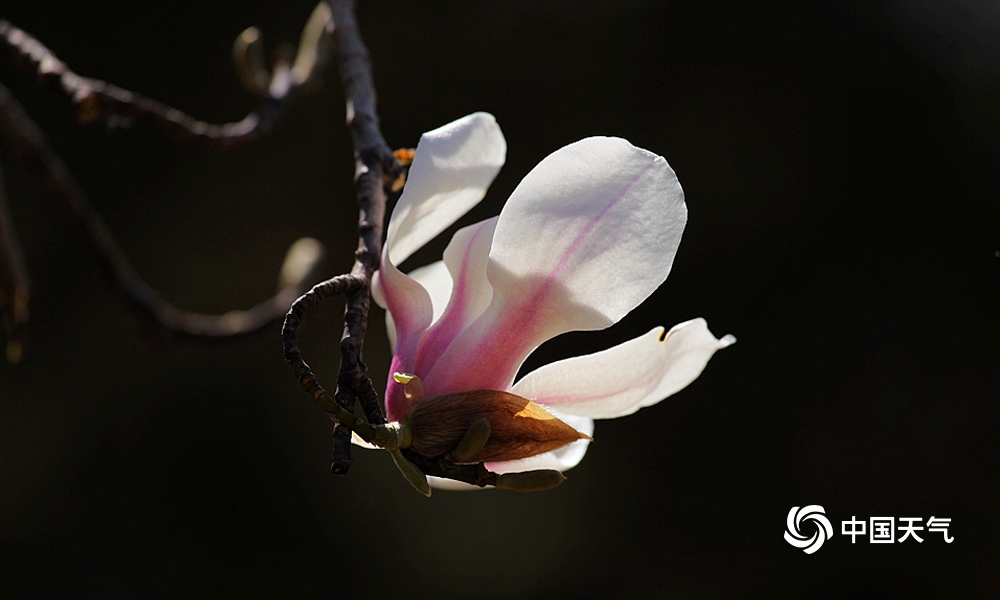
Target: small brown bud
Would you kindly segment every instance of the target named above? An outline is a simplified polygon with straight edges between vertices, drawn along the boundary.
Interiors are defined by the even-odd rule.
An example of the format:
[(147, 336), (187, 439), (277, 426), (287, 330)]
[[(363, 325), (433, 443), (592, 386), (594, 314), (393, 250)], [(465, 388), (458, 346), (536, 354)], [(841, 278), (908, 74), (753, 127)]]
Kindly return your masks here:
[(488, 421), (488, 438), (481, 448), (471, 453), (465, 446), (452, 456), (463, 463), (517, 460), (550, 451), (580, 439), (589, 438), (557, 418), (538, 404), (511, 393), (493, 390), (476, 390), (426, 398), (414, 404), (408, 419), (413, 435), (412, 448), (423, 456), (433, 458), (451, 453), (462, 445), (470, 428), (483, 419)]

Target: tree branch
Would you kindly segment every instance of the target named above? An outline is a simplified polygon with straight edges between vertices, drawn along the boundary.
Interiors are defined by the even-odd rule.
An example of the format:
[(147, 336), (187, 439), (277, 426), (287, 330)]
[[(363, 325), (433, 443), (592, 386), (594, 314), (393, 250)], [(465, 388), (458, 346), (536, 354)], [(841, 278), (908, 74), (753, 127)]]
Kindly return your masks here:
[(282, 268), (279, 291), (276, 295), (247, 310), (230, 312), (222, 315), (207, 315), (180, 310), (168, 302), (138, 275), (100, 216), (79, 187), (66, 165), (51, 148), (43, 133), (4, 86), (0, 85), (0, 128), (20, 151), (27, 164), (69, 210), (100, 266), (113, 285), (127, 300), (131, 306), (156, 326), (167, 332), (194, 338), (226, 338), (248, 334), (260, 329), (283, 315), (288, 305), (301, 291), (322, 252), (318, 242), (301, 240), (291, 247)]
[(288, 55), (279, 55), (269, 74), (262, 66), (260, 33), (254, 28), (246, 29), (234, 43), (234, 58), (243, 83), (250, 91), (264, 98), (261, 106), (239, 121), (225, 124), (213, 124), (198, 120), (174, 108), (142, 95), (99, 80), (77, 75), (49, 49), (29, 34), (4, 20), (0, 20), (0, 55), (16, 67), (34, 74), (42, 86), (74, 106), (81, 124), (114, 117), (117, 125), (123, 120), (147, 125), (174, 139), (205, 146), (224, 147), (248, 142), (269, 131), (284, 112), (288, 104), (323, 66), (329, 39), (325, 32), (330, 13), (321, 2), (306, 24), (294, 64)]
[[(364, 283), (363, 287), (348, 295), (344, 329), (340, 345), (341, 358), (335, 400), (347, 410), (353, 412), (355, 402), (360, 400), (369, 423), (377, 425), (386, 421), (362, 357), (362, 353), (370, 305), (370, 281), (378, 266), (381, 248), (386, 199), (385, 187), (389, 186), (401, 169), (380, 131), (376, 108), (376, 94), (371, 72), (371, 60), (356, 25), (353, 2), (349, 0), (328, 0), (331, 17), (327, 30), (332, 37), (346, 102), (346, 123), (351, 133), (355, 159), (355, 182), (359, 213), (359, 242), (351, 274)], [(332, 471), (339, 474), (346, 474), (352, 461), (350, 454), (350, 432), (339, 423), (334, 430), (334, 454)]]
[(316, 285), (306, 293), (295, 300), (285, 316), (282, 331), (285, 357), (303, 389), (319, 403), (333, 418), (350, 423), (354, 421), (353, 414), (347, 412), (329, 397), (325, 389), (317, 380), (311, 369), (302, 356), (297, 339), (297, 329), (306, 313), (314, 308), (324, 300), (333, 296), (350, 294), (364, 288), (365, 282), (350, 274), (343, 274)]

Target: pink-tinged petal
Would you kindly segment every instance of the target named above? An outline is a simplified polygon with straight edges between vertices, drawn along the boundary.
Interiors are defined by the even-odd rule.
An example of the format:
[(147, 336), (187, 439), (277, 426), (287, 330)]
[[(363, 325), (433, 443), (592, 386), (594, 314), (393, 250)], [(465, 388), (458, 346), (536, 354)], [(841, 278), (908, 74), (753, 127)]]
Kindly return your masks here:
[(519, 366), (534, 347), (566, 331), (601, 329), (614, 323), (653, 293), (669, 273), (687, 217), (682, 191), (674, 173), (664, 159), (618, 138), (589, 138), (563, 148), (546, 158), (526, 176), (503, 208), (494, 235), (487, 274), (494, 291), (491, 303), (480, 317), (458, 336), (423, 380), (431, 394), (476, 389), (508, 389)]
[[(416, 269), (409, 274), (410, 278), (421, 284), (429, 294), (432, 307), (432, 323), (439, 319), (447, 306), (451, 294), (452, 282), (448, 269), (442, 260)], [(396, 344), (396, 327), (391, 312), (386, 311), (385, 315), (386, 329), (390, 344), (390, 349), (394, 351)], [(385, 303), (377, 271), (372, 286), (373, 297), (380, 306), (385, 308)]]
[(444, 230), (480, 201), (505, 160), (506, 142), (493, 116), (479, 111), (421, 136), (403, 193), (394, 210), (388, 228), (385, 249), (391, 262), (397, 265)]
[(718, 339), (710, 332), (704, 319), (698, 318), (675, 326), (665, 335), (661, 326), (644, 335), (604, 351), (560, 361), (546, 365), (528, 374), (513, 386), (512, 392), (541, 404), (554, 407), (564, 414), (600, 419), (616, 418), (634, 413), (641, 408), (655, 404), (685, 387), (698, 377), (714, 353), (736, 341), (731, 334)]
[(440, 318), (425, 333), (420, 343), (415, 373), (427, 373), (454, 338), (488, 306), (493, 292), (486, 275), (487, 263), (497, 217), (457, 230), (445, 251), (443, 263), (447, 268), (449, 283), (455, 284), (449, 289), (451, 297), (447, 299), (447, 306)]
[[(524, 459), (513, 461), (486, 463), (486, 468), (497, 473), (506, 473), (545, 469), (552, 469), (560, 471), (565, 471), (577, 465), (583, 458), (590, 444), (590, 440), (582, 439), (557, 449)], [(593, 419), (567, 414), (551, 407), (545, 407), (552, 413), (566, 423), (582, 433), (592, 437), (594, 430), (594, 424)]]
[[(433, 317), (433, 310), (431, 298), (427, 291), (420, 283), (401, 272), (383, 257), (382, 265), (376, 275), (379, 293), (392, 317), (395, 341), (394, 354), (389, 373), (398, 372), (413, 372), (420, 337), (430, 324)], [(396, 383), (390, 378), (387, 383), (386, 396), (386, 411), (390, 420), (397, 420), (405, 417), (408, 412), (409, 404), (403, 393), (402, 386)]]

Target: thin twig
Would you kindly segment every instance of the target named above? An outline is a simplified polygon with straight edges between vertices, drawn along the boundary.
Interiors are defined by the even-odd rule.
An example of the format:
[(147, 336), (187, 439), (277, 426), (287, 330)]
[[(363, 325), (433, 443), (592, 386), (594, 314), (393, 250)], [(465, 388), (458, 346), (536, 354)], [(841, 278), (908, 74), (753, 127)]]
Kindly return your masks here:
[[(49, 188), (51, 193), (67, 206), (106, 276), (131, 305), (155, 325), (168, 332), (194, 338), (228, 338), (252, 333), (283, 316), (289, 303), (300, 294), (319, 255), (315, 242), (303, 251), (298, 243), (292, 247), (282, 272), (293, 272), (291, 276), (283, 276), (280, 291), (274, 296), (247, 310), (230, 312), (222, 315), (206, 315), (180, 310), (168, 302), (142, 279), (131, 265), (104, 222), (78, 185), (66, 165), (51, 148), (43, 133), (4, 86), (0, 85), (0, 127), (20, 151), (27, 164)], [(300, 262), (294, 269), (291, 263)]]
[(427, 458), (409, 449), (403, 451), (404, 456), (419, 468), (424, 474), (462, 482), (479, 487), (496, 486), (499, 475), (486, 469), (483, 463), (473, 464), (458, 464), (452, 463), (441, 457), (434, 459)]
[(339, 421), (346, 420), (353, 423), (353, 414), (348, 413), (329, 397), (325, 389), (317, 380), (311, 369), (302, 356), (297, 339), (297, 330), (304, 316), (324, 300), (334, 296), (349, 294), (363, 288), (364, 282), (349, 274), (343, 274), (316, 285), (310, 290), (295, 300), (285, 316), (282, 329), (282, 336), (285, 358), (303, 389), (333, 417)]
[(289, 56), (279, 56), (269, 75), (256, 61), (260, 45), (260, 34), (253, 28), (246, 30), (236, 42), (234, 53), (243, 84), (264, 98), (261, 106), (239, 121), (225, 124), (213, 124), (198, 120), (174, 108), (142, 95), (100, 80), (84, 77), (75, 73), (50, 50), (34, 37), (4, 20), (0, 20), (0, 56), (18, 68), (33, 73), (42, 86), (76, 107), (78, 122), (87, 123), (100, 119), (114, 118), (115, 123), (138, 123), (147, 125), (174, 139), (207, 146), (220, 147), (249, 142), (270, 130), (285, 111), (288, 104), (319, 69), (320, 59), (325, 55), (322, 46), (329, 43), (326, 36), (307, 35), (330, 18), (326, 10), (314, 12), (303, 34), (303, 38), (294, 66)]
[(0, 168), (0, 311), (3, 315), (3, 323), (7, 336), (6, 356), (9, 363), (14, 364), (19, 362), (23, 352), (26, 337), (25, 330), (28, 318), (28, 304), (30, 293), (30, 283), (23, 257), (23, 251), (15, 231), (8, 205), (3, 172)]

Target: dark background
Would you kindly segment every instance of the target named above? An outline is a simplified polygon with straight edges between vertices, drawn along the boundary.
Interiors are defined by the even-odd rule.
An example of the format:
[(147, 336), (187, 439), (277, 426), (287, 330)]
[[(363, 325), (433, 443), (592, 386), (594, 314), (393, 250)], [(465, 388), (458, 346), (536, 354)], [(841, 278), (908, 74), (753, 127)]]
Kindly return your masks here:
[[(690, 218), (672, 275), (646, 303), (609, 331), (565, 336), (545, 346), (528, 366), (609, 346), (663, 325), (704, 315), (716, 334), (734, 333), (740, 342), (717, 355), (697, 382), (660, 405), (597, 426), (596, 442), (562, 487), (544, 494), (436, 492), (428, 501), (409, 488), (384, 454), (360, 452), (348, 478), (330, 476), (330, 422), (297, 385), (282, 359), (277, 327), (231, 344), (157, 343), (105, 284), (72, 225), (3, 147), (11, 201), (34, 281), (30, 346), (22, 365), (0, 365), (0, 589), (5, 597), (581, 597), (998, 597), (998, 438), (1000, 385), (1000, 6), (985, 0), (849, 2), (665, 2), (363, 3), (359, 23), (373, 54), (384, 134), (393, 147), (414, 145), (420, 133), (479, 109), (495, 114), (509, 142), (508, 162), (484, 201), (461, 224), (494, 215), (522, 176), (545, 155), (586, 135), (617, 135), (667, 157), (685, 187)], [(101, 125), (76, 126), (70, 109), (38, 89), (28, 77), (3, 65), (0, 75), (47, 131), (146, 279), (181, 307), (208, 312), (248, 306), (271, 294), (285, 248), (301, 235), (319, 237), (330, 249), (323, 276), (348, 270), (355, 241), (352, 164), (338, 80), (301, 99), (273, 134), (247, 147), (220, 152), (184, 147), (145, 129), (109, 131)], [(39, 37), (78, 72), (132, 88), (211, 121), (237, 120), (254, 107), (230, 65), (230, 43), (245, 26), (259, 25), (269, 45), (295, 39), (312, 5), (277, 1), (138, 3), (6, 1), (0, 15)], [(850, 544), (839, 523), (852, 516), (951, 517), (952, 544), (925, 530), (923, 544)], [(335, 378), (342, 303), (332, 302), (307, 321), (301, 334), (306, 355), (324, 381)], [(788, 510), (820, 503), (836, 533), (815, 555), (806, 555), (781, 539)], [(379, 387), (390, 360), (379, 315), (365, 350)], [(406, 265), (435, 260), (446, 236)]]

